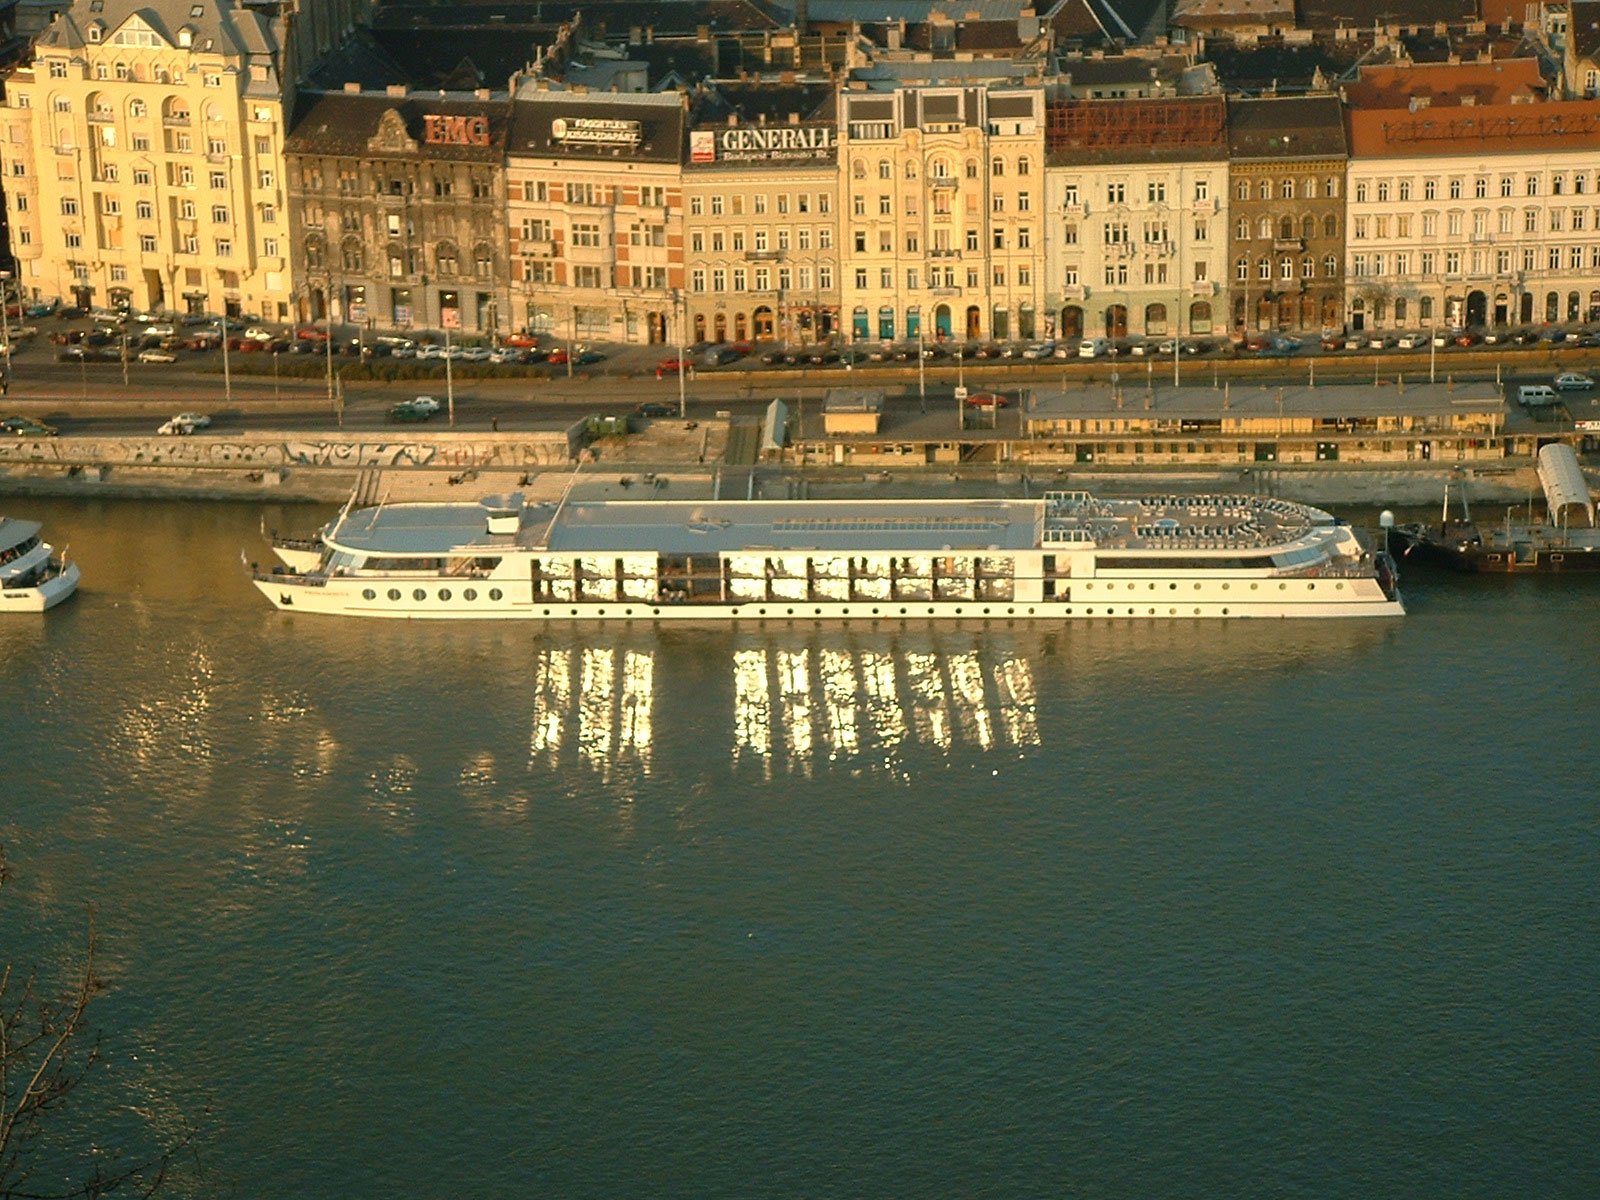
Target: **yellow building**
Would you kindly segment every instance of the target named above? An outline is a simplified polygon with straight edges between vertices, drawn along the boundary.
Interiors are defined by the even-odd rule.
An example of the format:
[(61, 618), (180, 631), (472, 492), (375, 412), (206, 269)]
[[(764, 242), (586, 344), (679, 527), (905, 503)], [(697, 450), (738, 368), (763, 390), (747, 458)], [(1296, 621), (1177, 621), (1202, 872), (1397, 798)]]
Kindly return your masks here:
[(288, 319), (291, 294), (288, 230), (283, 175), (283, 48), (270, 18), (227, 0), (80, 0), (57, 15), (36, 42), (34, 61), (7, 79), (2, 154), (13, 247), (23, 293), (35, 297), (57, 296), (77, 304)]
[(1044, 98), (1042, 89), (1006, 86), (855, 86), (841, 96), (839, 164), (843, 227), (841, 305), (847, 335), (854, 340), (1033, 339), (1042, 333), (1044, 221)]

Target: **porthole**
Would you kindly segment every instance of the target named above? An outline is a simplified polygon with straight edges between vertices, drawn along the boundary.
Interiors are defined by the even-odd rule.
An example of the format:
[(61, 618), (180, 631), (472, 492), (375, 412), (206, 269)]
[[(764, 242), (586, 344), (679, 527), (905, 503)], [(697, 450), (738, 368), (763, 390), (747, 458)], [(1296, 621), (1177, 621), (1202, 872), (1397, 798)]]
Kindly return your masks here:
[(376, 593), (374, 589), (368, 588), (363, 590), (362, 594), (364, 599), (371, 601), (376, 599)]
[[(579, 616), (579, 609), (571, 609), (570, 615), (574, 618)], [(498, 599), (491, 591), (491, 599)]]
[[(498, 602), (503, 598), (503, 594), (501, 590), (497, 588), (491, 588), (488, 593), (488, 599), (493, 602)], [(575, 609), (573, 615), (577, 615)]]
[(441, 589), (438, 594), (438, 597), (441, 602), (447, 602), (451, 600), (452, 594), (449, 589)]
[(413, 593), (414, 600), (419, 601), (425, 601), (427, 594), (425, 590), (420, 588), (416, 588)]
[(1307, 583), (1307, 591), (1314, 590), (1316, 585), (1313, 583)]
[(632, 617), (632, 612), (631, 608), (629, 608), (624, 610), (624, 616), (628, 617)]
[(794, 616), (795, 610), (791, 608), (787, 610), (787, 615)]
[(1224, 582), (1221, 586), (1221, 590), (1229, 590), (1231, 584)]
[(653, 608), (652, 611), (653, 615), (658, 616), (660, 615), (661, 611), (659, 608)]
[(1194, 585), (1194, 590), (1201, 590), (1202, 585), (1198, 581)]
[(987, 616), (990, 615), (991, 610), (987, 607), (982, 610), (983, 615)]
[(1172, 582), (1169, 586), (1171, 590), (1176, 590), (1178, 586), (1176, 582)]
[(871, 611), (873, 615), (879, 615), (879, 609), (874, 607)]
[(401, 593), (398, 589), (390, 588), (387, 593), (388, 599), (392, 601), (399, 601), (401, 598)]
[(1172, 607), (1169, 611), (1169, 615), (1176, 616), (1176, 609)]
[(1194, 610), (1194, 615), (1198, 616), (1201, 615), (1201, 609), (1197, 607)]
[(1029, 616), (1035, 615), (1035, 609), (1031, 607), (1027, 610)]
[(1252, 590), (1258, 590), (1260, 584), (1252, 582), (1250, 586)]
[(1229, 615), (1229, 609), (1225, 607), (1221, 611), (1222, 615), (1225, 616)]
[(1284, 583), (1280, 583), (1280, 591), (1286, 590), (1288, 584)]
[(463, 598), (467, 601), (471, 602), (477, 600), (477, 591), (471, 587), (463, 590)]
[(1345, 585), (1341, 582), (1335, 584), (1336, 590), (1343, 590)]
[(543, 611), (543, 615), (546, 619), (552, 616), (552, 610), (547, 609)]
[(904, 616), (907, 615), (908, 611), (905, 607), (900, 610), (900, 615)]

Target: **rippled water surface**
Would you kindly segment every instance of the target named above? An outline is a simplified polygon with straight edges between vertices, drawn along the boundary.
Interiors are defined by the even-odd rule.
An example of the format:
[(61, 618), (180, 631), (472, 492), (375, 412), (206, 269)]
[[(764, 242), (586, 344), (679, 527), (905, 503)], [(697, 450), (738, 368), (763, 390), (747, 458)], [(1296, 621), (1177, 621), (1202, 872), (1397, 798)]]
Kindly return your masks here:
[[(245, 582), (238, 552), (264, 558), (254, 507), (14, 501), (81, 561), (85, 592), (58, 612), (0, 624), (1, 832), (17, 879), (0, 914), (0, 955), (61, 967), (96, 904), (112, 989), (99, 1010), (114, 1066), (94, 1095), (152, 1120), (210, 1105), (206, 1166), (242, 1196), (1592, 1196), (1600, 1193), (1600, 963), (1595, 763), (1600, 585), (1407, 576), (1412, 615), (1399, 622), (828, 628), (541, 633), (534, 625), (355, 622), (273, 613)], [(268, 514), (268, 523), (311, 525), (314, 513)]]

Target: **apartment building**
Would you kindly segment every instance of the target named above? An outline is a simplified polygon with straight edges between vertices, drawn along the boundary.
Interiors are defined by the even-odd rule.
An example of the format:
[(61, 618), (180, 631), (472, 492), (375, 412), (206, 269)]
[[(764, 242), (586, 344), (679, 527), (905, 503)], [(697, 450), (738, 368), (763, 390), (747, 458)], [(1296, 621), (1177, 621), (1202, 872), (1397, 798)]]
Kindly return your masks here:
[(38, 37), (31, 65), (13, 70), (6, 81), (4, 163), (10, 233), (21, 288), (32, 296), (62, 296), (75, 303), (286, 317), (292, 288), (283, 168), (284, 92), (278, 31), (262, 10), (223, 0), (137, 2), (132, 0), (80, 0), (59, 12)]
[(527, 329), (576, 340), (604, 340), (632, 343), (677, 343), (682, 337), (684, 296), (683, 189), (684, 103), (681, 96), (544, 90), (549, 86), (530, 80), (520, 86), (513, 100), (506, 148), (507, 200), (504, 216), (518, 276), (511, 284), (520, 321)]
[(684, 176), (688, 338), (695, 342), (766, 340), (802, 345), (831, 337), (839, 325), (839, 276), (838, 135), (832, 82), (760, 84), (719, 83), (699, 111), (688, 136), (688, 156)]
[(1029, 339), (1043, 335), (1044, 153), (1044, 95), (1042, 89), (976, 81), (962, 85), (850, 84), (839, 99), (839, 188), (843, 237), (840, 292), (845, 334), (851, 339)]
[(1228, 103), (1229, 164), (1228, 275), (1230, 329), (1237, 334), (1274, 329), (1317, 333), (1344, 327), (1344, 189), (1347, 161), (1343, 109), (1337, 96), (1233, 98)]
[(1228, 249), (1228, 141), (1223, 97), (1213, 95), (1155, 100), (1105, 101), (1052, 100), (1049, 109), (1046, 203), (1050, 221), (1045, 258), (1046, 292), (1055, 330), (1061, 337), (1210, 335), (1226, 329), (1226, 257)]
[(481, 94), (412, 93), (399, 85), (379, 92), (345, 91), (304, 94), (301, 113), (286, 143), (296, 318), (385, 329), (446, 330), (483, 335), (506, 329), (510, 320), (504, 157), (508, 102)]
[(1349, 325), (1356, 329), (1475, 327), (1600, 320), (1600, 101), (1542, 101), (1522, 86), (1504, 87), (1504, 63), (1409, 69), (1405, 107), (1384, 107), (1382, 99), (1400, 89), (1359, 90), (1346, 113), (1349, 142), (1346, 299)]

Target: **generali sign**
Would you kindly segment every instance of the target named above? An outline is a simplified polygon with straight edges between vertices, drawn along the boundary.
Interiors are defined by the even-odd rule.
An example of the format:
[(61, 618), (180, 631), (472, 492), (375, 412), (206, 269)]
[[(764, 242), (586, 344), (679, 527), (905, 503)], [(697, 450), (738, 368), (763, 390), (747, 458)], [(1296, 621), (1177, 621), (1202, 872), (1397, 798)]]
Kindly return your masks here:
[(832, 159), (836, 145), (836, 128), (831, 125), (778, 125), (774, 126), (734, 126), (719, 130), (698, 130), (690, 132), (690, 163), (772, 161), (811, 161)]
[(484, 116), (424, 115), (423, 120), (424, 143), (431, 144), (475, 146), (490, 146), (489, 118)]

